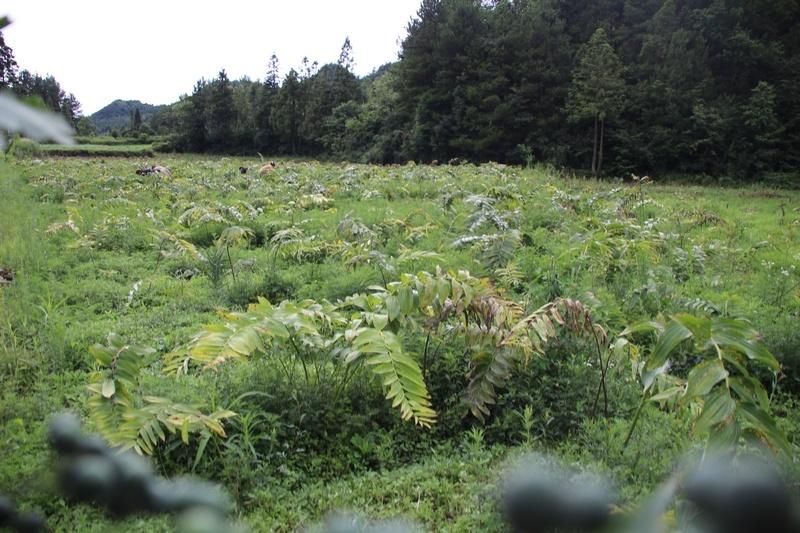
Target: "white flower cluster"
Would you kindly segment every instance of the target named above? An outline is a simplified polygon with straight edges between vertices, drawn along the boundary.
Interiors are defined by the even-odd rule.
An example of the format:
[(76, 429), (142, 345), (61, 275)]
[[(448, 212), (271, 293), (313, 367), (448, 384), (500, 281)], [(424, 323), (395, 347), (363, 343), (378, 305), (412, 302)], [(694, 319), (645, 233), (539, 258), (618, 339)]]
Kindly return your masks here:
[(796, 274), (796, 265), (792, 264), (787, 266), (781, 266), (776, 268), (776, 263), (772, 261), (762, 260), (761, 264), (764, 269), (769, 271), (776, 270), (784, 277), (789, 277)]

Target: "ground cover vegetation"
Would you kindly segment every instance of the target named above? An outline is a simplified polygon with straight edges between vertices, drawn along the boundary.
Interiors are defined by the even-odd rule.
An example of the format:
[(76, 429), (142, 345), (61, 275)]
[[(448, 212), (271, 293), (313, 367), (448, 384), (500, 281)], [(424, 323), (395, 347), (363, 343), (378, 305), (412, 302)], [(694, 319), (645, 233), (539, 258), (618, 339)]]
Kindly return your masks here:
[(33, 154), (56, 156), (89, 156), (100, 157), (109, 156), (138, 157), (149, 157), (154, 155), (153, 145), (148, 144), (78, 144), (69, 146), (53, 144), (44, 144), (31, 147), (30, 150)]
[[(729, 446), (775, 453), (788, 480), (797, 474), (798, 314), (800, 303), (797, 192), (759, 188), (675, 187), (637, 179), (629, 183), (573, 179), (545, 165), (374, 166), (285, 160), (265, 175), (253, 171), (261, 161), (235, 157), (170, 156), (163, 159), (173, 175), (136, 173), (147, 161), (121, 158), (21, 158), (1, 165), (0, 242), (0, 342), (2, 361), (0, 489), (23, 509), (43, 512), (56, 529), (97, 530), (112, 527), (107, 517), (88, 506), (68, 504), (53, 493), (45, 432), (51, 413), (73, 409), (111, 444), (151, 457), (160, 475), (194, 474), (223, 484), (235, 502), (240, 522), (256, 530), (290, 531), (314, 525), (335, 509), (350, 509), (371, 518), (407, 517), (431, 531), (502, 530), (496, 497), (503, 467), (527, 450), (551, 451), (567, 464), (612, 476), (619, 487), (621, 513), (664, 479), (683, 452)], [(116, 526), (129, 530), (170, 530), (169, 519), (133, 517)]]

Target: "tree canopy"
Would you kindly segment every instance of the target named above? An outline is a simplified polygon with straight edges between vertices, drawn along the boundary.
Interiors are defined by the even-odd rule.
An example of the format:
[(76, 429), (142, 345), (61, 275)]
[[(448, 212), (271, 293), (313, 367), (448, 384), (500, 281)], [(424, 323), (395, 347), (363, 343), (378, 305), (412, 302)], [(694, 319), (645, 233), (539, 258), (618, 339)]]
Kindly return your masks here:
[[(409, 22), (398, 61), (359, 79), (352, 73), (356, 49), (347, 37), (336, 62), (319, 66), (307, 59), (280, 79), (277, 56), (271, 56), (264, 81), (232, 80), (234, 112), (203, 115), (203, 131), (216, 135), (215, 143), (200, 142), (197, 109), (219, 98), (220, 81), (205, 83), (179, 106), (185, 116), (172, 131), (187, 149), (294, 154), (383, 162), (466, 160), (520, 162), (529, 158), (569, 168), (609, 174), (643, 173), (725, 174), (745, 178), (795, 169), (800, 161), (800, 25), (800, 10), (794, 2), (742, 2), (735, 0), (648, 0), (640, 2), (605, 0), (589, 3), (576, 0), (422, 0), (417, 15)], [(230, 128), (223, 123), (230, 116), (238, 117)]]

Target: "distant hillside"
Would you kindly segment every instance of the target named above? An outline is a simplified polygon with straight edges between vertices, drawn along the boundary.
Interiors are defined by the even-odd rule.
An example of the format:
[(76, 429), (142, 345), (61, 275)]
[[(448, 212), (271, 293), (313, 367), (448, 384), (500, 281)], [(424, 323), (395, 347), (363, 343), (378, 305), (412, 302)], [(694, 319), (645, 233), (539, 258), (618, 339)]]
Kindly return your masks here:
[(138, 108), (144, 123), (148, 122), (151, 117), (165, 105), (154, 105), (143, 103), (137, 100), (116, 100), (88, 117), (96, 126), (99, 133), (107, 133), (115, 128), (121, 131), (127, 129), (130, 125), (130, 113)]

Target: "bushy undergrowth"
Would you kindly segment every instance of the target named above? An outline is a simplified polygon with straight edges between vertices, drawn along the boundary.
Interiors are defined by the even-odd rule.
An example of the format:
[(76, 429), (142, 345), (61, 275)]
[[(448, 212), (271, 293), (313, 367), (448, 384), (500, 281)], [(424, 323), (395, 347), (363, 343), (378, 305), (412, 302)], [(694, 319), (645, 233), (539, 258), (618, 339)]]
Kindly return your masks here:
[[(135, 175), (144, 160), (76, 159), (23, 160), (0, 167), (0, 266), (14, 272), (14, 282), (0, 287), (0, 489), (28, 508), (44, 510), (62, 529), (101, 529), (109, 524), (87, 507), (70, 508), (46, 486), (49, 457), (44, 444), (44, 424), (51, 413), (68, 407), (103, 428), (88, 398), (112, 397), (108, 383), (130, 389), (132, 410), (155, 406), (152, 397), (205, 414), (228, 409), (237, 415), (223, 419), (224, 437), (193, 421), (186, 432), (155, 434), (153, 455), (162, 474), (194, 473), (223, 483), (236, 498), (243, 520), (257, 530), (289, 531), (315, 523), (331, 510), (345, 507), (376, 518), (404, 515), (435, 531), (490, 531), (495, 527), (493, 498), (497, 468), (523, 450), (552, 450), (573, 463), (612, 473), (627, 501), (635, 501), (667, 473), (681, 452), (704, 445), (691, 420), (703, 403), (650, 402), (636, 415), (642, 392), (642, 363), (652, 351), (654, 335), (619, 335), (632, 323), (677, 315), (744, 319), (753, 324), (783, 367), (775, 380), (767, 368), (753, 369), (791, 446), (789, 464), (795, 462), (798, 380), (798, 217), (787, 205), (797, 194), (753, 189), (715, 189), (566, 180), (547, 169), (522, 170), (499, 165), (447, 167), (382, 167), (286, 162), (266, 176), (239, 173), (238, 166), (256, 167), (254, 159), (166, 158), (174, 177)], [(580, 300), (607, 337), (549, 333), (542, 353), (518, 359), (513, 372), (498, 378), (483, 421), (471, 415), (466, 395), (482, 358), (471, 337), (442, 309), (410, 306), (400, 318), (382, 318), (382, 295), (407, 273), (438, 270), (468, 270), (497, 308), (518, 308), (521, 317), (558, 298)], [(318, 312), (320, 337), (298, 335), (308, 346), (280, 342), (205, 365), (189, 358), (184, 369), (169, 368), (182, 348), (208, 323), (219, 327), (231, 311), (241, 312), (260, 300), (333, 302), (341, 307)], [(436, 419), (428, 430), (403, 420), (369, 365), (345, 365), (347, 327), (323, 323), (336, 313), (366, 329), (383, 324), (418, 366)], [(131, 345), (151, 346), (131, 377), (114, 378), (90, 345), (106, 344), (110, 331)], [(703, 355), (685, 342), (674, 355), (669, 379), (686, 379)], [(143, 520), (122, 524), (132, 531), (170, 528), (167, 521)], [(363, 309), (340, 302), (358, 292), (374, 297)], [(613, 342), (625, 338), (637, 349)]]

